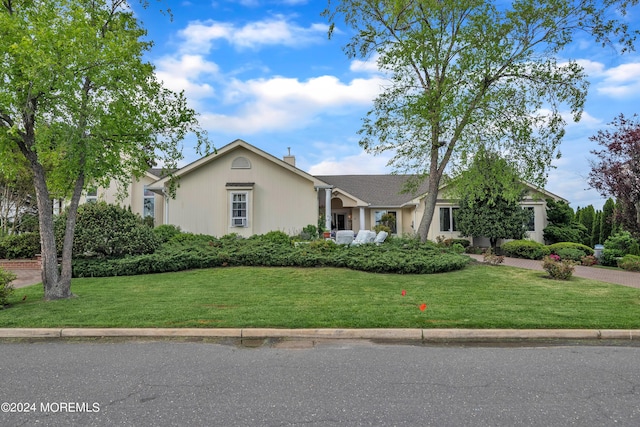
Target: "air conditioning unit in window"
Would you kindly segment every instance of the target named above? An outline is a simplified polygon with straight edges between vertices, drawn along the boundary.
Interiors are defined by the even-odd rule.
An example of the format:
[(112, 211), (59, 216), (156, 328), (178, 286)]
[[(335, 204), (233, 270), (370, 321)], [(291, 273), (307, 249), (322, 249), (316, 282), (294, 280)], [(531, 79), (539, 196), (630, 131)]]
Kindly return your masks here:
[(234, 227), (246, 227), (247, 225), (247, 219), (245, 218), (233, 218), (233, 222), (232, 223)]

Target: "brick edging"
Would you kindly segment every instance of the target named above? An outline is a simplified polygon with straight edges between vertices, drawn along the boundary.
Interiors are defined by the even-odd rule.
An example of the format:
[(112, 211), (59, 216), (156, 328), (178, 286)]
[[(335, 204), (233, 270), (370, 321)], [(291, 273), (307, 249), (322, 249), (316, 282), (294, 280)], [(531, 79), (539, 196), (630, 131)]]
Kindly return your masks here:
[(11, 259), (13, 260), (5, 259), (0, 259), (0, 268), (11, 270), (40, 270), (42, 265), (41, 255), (36, 255), (36, 258), (32, 259)]

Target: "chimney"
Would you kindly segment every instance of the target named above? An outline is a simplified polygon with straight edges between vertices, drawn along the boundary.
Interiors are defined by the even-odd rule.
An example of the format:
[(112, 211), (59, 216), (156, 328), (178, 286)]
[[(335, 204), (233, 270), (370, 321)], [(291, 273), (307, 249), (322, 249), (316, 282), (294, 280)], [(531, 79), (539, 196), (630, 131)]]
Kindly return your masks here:
[(295, 167), (296, 165), (295, 156), (291, 155), (291, 147), (287, 147), (288, 149), (288, 155), (285, 155), (283, 158), (284, 161), (289, 164)]

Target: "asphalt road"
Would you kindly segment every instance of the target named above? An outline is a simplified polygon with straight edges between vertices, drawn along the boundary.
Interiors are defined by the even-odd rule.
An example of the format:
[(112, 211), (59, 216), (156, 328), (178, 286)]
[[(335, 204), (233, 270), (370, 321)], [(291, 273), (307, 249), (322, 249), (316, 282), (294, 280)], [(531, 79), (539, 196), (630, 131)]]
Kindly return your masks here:
[(360, 341), (334, 341), (307, 348), (306, 344), (275, 348), (266, 346), (251, 348), (201, 342), (137, 341), (119, 342), (72, 342), (0, 343), (0, 403), (0, 426), (92, 426), (283, 426), (290, 425), (323, 426), (403, 425), (412, 426), (513, 426), (517, 425), (556, 426), (640, 426), (640, 348), (629, 346), (478, 347), (442, 346), (378, 345)]

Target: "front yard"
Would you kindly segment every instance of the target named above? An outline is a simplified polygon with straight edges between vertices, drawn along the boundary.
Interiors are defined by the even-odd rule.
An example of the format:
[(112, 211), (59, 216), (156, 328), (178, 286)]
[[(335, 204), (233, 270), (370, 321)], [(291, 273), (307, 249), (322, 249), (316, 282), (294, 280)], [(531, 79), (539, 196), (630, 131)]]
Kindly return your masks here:
[(237, 327), (315, 328), (600, 328), (624, 329), (640, 328), (640, 290), (573, 277), (570, 281), (556, 281), (546, 278), (544, 272), (478, 264), (450, 273), (422, 275), (377, 274), (337, 268), (232, 267), (138, 276), (73, 279), (72, 290), (78, 298), (45, 303), (40, 285), (18, 289), (10, 299), (11, 307), (0, 311), (0, 327), (193, 327), (214, 328)]

